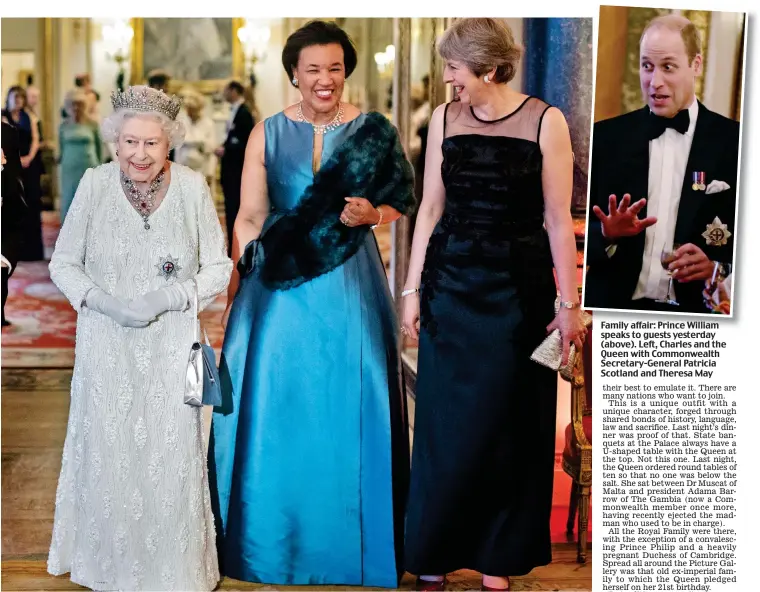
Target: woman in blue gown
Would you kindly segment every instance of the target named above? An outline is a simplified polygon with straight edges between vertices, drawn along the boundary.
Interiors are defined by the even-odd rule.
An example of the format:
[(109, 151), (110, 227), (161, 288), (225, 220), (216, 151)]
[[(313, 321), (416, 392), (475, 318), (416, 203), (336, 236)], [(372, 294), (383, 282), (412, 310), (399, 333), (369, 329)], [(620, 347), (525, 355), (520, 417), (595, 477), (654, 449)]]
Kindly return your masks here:
[(209, 454), (212, 465), (212, 496), (218, 518), (220, 566), (225, 575), (247, 581), (275, 584), (334, 584), (396, 587), (403, 570), (403, 526), (409, 467), (409, 438), (397, 343), (398, 329), (385, 272), (371, 227), (393, 221), (413, 208), (413, 173), (392, 126), (380, 114), (361, 114), (356, 107), (340, 102), (344, 81), (356, 66), (356, 53), (347, 35), (338, 26), (315, 20), (290, 36), (283, 52), (283, 65), (303, 100), (257, 125), (247, 145), (240, 211), (234, 225), (233, 260), (239, 261), (231, 286), (222, 361), (223, 405), (215, 410)]

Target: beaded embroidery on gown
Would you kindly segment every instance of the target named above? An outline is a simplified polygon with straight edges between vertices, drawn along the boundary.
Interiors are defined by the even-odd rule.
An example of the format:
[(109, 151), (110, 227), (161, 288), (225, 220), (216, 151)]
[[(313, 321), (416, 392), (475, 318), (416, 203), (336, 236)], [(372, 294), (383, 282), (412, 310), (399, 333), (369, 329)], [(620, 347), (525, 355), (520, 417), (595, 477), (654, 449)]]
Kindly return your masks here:
[(98, 590), (145, 590), (210, 591), (217, 585), (219, 575), (202, 431), (201, 409), (183, 404), (185, 375), (195, 322), (191, 310), (166, 312), (145, 328), (123, 328), (109, 317), (81, 305), (87, 292), (96, 285), (110, 294), (130, 300), (172, 282), (197, 283), (200, 309), (207, 307), (227, 286), (233, 265), (227, 257), (222, 230), (204, 177), (180, 165), (172, 164), (170, 185), (164, 199), (150, 217), (150, 230), (122, 192), (117, 162), (86, 170), (61, 231), (50, 265), (51, 278), (78, 312), (75, 359), (69, 419), (57, 492), (53, 533), (47, 568), (53, 576), (70, 572), (73, 582)]

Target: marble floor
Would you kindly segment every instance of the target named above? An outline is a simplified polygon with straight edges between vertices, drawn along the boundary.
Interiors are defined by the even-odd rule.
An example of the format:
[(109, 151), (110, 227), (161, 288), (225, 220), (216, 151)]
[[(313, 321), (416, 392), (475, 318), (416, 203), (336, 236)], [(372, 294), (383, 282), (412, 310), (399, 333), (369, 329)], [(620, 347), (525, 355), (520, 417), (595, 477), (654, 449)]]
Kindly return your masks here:
[[(31, 591), (82, 590), (66, 576), (54, 577), (46, 573), (46, 557), (51, 535), (55, 494), (68, 413), (71, 370), (56, 370), (2, 369), (2, 539), (1, 590)], [(554, 560), (551, 565), (533, 570), (531, 574), (513, 579), (512, 590), (591, 590), (591, 561), (581, 566), (575, 562), (575, 544), (557, 542), (554, 546)], [(451, 576), (449, 590), (480, 589), (479, 574), (462, 569)], [(276, 588), (224, 579), (219, 590), (271, 590)], [(414, 577), (406, 575), (400, 589), (410, 590), (414, 588)], [(326, 590), (324, 586), (309, 589)]]

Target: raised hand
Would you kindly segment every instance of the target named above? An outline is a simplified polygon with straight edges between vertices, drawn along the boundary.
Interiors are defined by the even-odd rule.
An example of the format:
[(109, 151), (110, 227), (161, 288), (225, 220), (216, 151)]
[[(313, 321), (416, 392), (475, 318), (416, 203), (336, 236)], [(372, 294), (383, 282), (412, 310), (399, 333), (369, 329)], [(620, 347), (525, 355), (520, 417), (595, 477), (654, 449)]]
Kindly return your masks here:
[(609, 212), (606, 216), (599, 206), (593, 206), (593, 212), (601, 222), (603, 236), (613, 241), (618, 238), (635, 236), (657, 222), (657, 218), (652, 216), (641, 219), (637, 218), (639, 213), (646, 203), (644, 198), (631, 205), (631, 195), (626, 193), (618, 206), (615, 194), (609, 195)]

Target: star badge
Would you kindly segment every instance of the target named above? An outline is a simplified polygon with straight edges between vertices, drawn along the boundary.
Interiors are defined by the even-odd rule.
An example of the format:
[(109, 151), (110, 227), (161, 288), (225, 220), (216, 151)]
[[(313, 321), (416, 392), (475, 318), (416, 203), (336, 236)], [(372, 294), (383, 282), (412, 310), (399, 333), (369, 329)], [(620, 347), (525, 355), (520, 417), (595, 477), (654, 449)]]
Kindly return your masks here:
[(728, 238), (733, 234), (728, 231), (727, 225), (722, 223), (718, 217), (715, 217), (712, 223), (706, 226), (706, 231), (702, 235), (706, 240), (707, 246), (723, 246), (727, 244)]
[(156, 266), (159, 270), (158, 275), (164, 277), (164, 279), (168, 281), (171, 277), (176, 277), (181, 268), (178, 263), (178, 259), (173, 258), (170, 254), (165, 258), (161, 258), (160, 262)]

